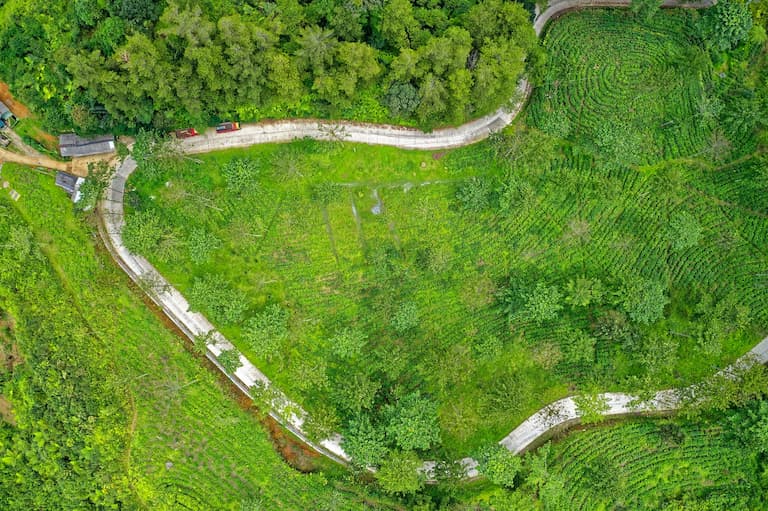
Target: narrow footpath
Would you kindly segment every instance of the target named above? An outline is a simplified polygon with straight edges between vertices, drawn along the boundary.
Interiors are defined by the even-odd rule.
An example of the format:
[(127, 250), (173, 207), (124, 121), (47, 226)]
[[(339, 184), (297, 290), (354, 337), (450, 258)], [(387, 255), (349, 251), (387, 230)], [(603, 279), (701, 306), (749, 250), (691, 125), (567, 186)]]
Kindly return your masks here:
[(0, 149), (0, 162), (12, 162), (30, 166), (41, 167), (67, 172), (71, 169), (71, 164), (67, 162), (56, 161), (46, 156), (42, 155), (37, 156), (17, 153), (4, 149)]

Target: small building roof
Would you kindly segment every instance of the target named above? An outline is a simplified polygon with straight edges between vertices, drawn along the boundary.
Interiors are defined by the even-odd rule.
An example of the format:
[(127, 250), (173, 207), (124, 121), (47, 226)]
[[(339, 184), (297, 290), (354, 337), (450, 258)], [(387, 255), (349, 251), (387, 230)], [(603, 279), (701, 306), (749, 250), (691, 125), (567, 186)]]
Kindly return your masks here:
[(62, 188), (70, 194), (74, 193), (77, 182), (78, 177), (64, 172), (59, 171), (56, 175), (55, 180), (56, 185)]
[(14, 116), (13, 115), (13, 114), (6, 104), (4, 104), (1, 100), (0, 102), (0, 120), (4, 120)]
[(62, 156), (69, 157), (86, 156), (113, 152), (115, 149), (114, 135), (106, 135), (89, 138), (80, 137), (74, 134), (64, 134), (59, 136), (60, 153)]
[(56, 175), (55, 180), (55, 184), (65, 190), (70, 197), (72, 198), (73, 202), (77, 202), (81, 199), (80, 187), (85, 182), (84, 178), (72, 175), (68, 173), (59, 171)]

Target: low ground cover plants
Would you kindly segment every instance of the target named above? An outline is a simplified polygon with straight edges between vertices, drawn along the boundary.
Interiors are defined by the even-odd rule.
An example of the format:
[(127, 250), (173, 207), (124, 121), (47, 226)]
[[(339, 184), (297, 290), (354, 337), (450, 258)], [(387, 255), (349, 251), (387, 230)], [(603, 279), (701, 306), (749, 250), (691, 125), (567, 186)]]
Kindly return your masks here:
[[(238, 404), (238, 397), (222, 385), (211, 370), (185, 350), (182, 339), (156, 316), (97, 241), (95, 219), (74, 214), (70, 199), (54, 185), (53, 176), (5, 163), (1, 173), (22, 196), (16, 203), (4, 191), (0, 197), (0, 355), (0, 501), (4, 510), (146, 509), (159, 510), (195, 509), (199, 510), (328, 509), (387, 509), (390, 505), (358, 487), (352, 493), (332, 468), (325, 475), (300, 473), (284, 463), (257, 417)], [(303, 457), (304, 469), (316, 469), (317, 457)]]
[[(641, 391), (697, 381), (743, 353), (764, 334), (768, 293), (755, 284), (764, 266), (766, 198), (754, 180), (766, 166), (752, 139), (737, 145), (725, 160), (715, 160), (707, 150), (717, 132), (730, 133), (720, 117), (703, 124), (698, 116), (701, 106), (721, 97), (706, 48), (697, 42), (691, 13), (672, 12), (640, 22), (628, 12), (590, 11), (567, 16), (558, 22), (601, 42), (596, 51), (586, 41), (570, 46), (561, 42), (557, 23), (545, 41), (552, 54), (545, 85), (534, 94), (527, 123), (519, 123), (481, 143), (451, 152), (427, 153), (308, 140), (205, 155), (200, 163), (187, 162), (132, 177), (126, 243), (146, 255), (190, 298), (192, 308), (208, 314), (236, 345), (313, 415), (313, 432), (344, 431), (351, 455), (367, 464), (385, 462), (387, 449), (414, 450), (426, 458), (455, 458), (498, 440), (534, 410), (571, 391), (588, 389)], [(569, 130), (555, 130), (545, 122), (559, 113)], [(637, 51), (626, 51), (633, 40), (639, 41)], [(612, 141), (599, 142), (606, 128)], [(408, 423), (408, 437), (399, 432)]]
[(513, 477), (508, 489), (485, 489), (468, 498), (479, 510), (510, 509), (522, 510), (549, 509), (587, 510), (617, 508), (639, 510), (748, 510), (765, 507), (764, 483), (759, 475), (767, 462), (761, 440), (765, 432), (766, 401), (755, 401), (747, 406), (722, 414), (699, 417), (694, 421), (677, 419), (633, 420), (626, 423), (605, 425), (590, 430), (573, 432), (564, 439), (541, 447), (504, 467)]

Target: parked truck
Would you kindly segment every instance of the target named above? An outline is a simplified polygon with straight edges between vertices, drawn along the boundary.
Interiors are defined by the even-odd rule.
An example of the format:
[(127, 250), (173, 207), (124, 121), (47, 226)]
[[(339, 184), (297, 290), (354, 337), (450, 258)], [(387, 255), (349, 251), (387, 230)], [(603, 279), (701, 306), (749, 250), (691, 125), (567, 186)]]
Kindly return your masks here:
[(173, 136), (179, 139), (183, 139), (193, 137), (199, 135), (195, 128), (185, 128), (187, 129), (182, 129), (172, 132)]
[(235, 131), (240, 130), (240, 122), (224, 122), (217, 125), (216, 129), (216, 133), (223, 133)]
[(16, 118), (6, 104), (0, 101), (0, 129), (13, 127), (16, 122)]

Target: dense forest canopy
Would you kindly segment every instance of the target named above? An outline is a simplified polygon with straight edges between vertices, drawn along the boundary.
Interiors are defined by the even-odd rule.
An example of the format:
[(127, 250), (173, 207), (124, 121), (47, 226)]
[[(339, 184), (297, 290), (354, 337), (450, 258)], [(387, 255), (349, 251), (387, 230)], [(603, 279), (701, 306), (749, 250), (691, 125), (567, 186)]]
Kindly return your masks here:
[(202, 0), (77, 0), (70, 2), (10, 1), (4, 8), (5, 23), (0, 31), (0, 75), (26, 100), (44, 114), (48, 125), (55, 129), (73, 128), (84, 132), (148, 126), (159, 128), (207, 124), (216, 118), (235, 117), (245, 120), (292, 116), (342, 116), (364, 120), (417, 122), (423, 126), (459, 122), (496, 109), (513, 95), (519, 75), (540, 61), (541, 53), (526, 10), (521, 4), (499, 0), (346, 0), (278, 1), (232, 0), (217, 2)]

